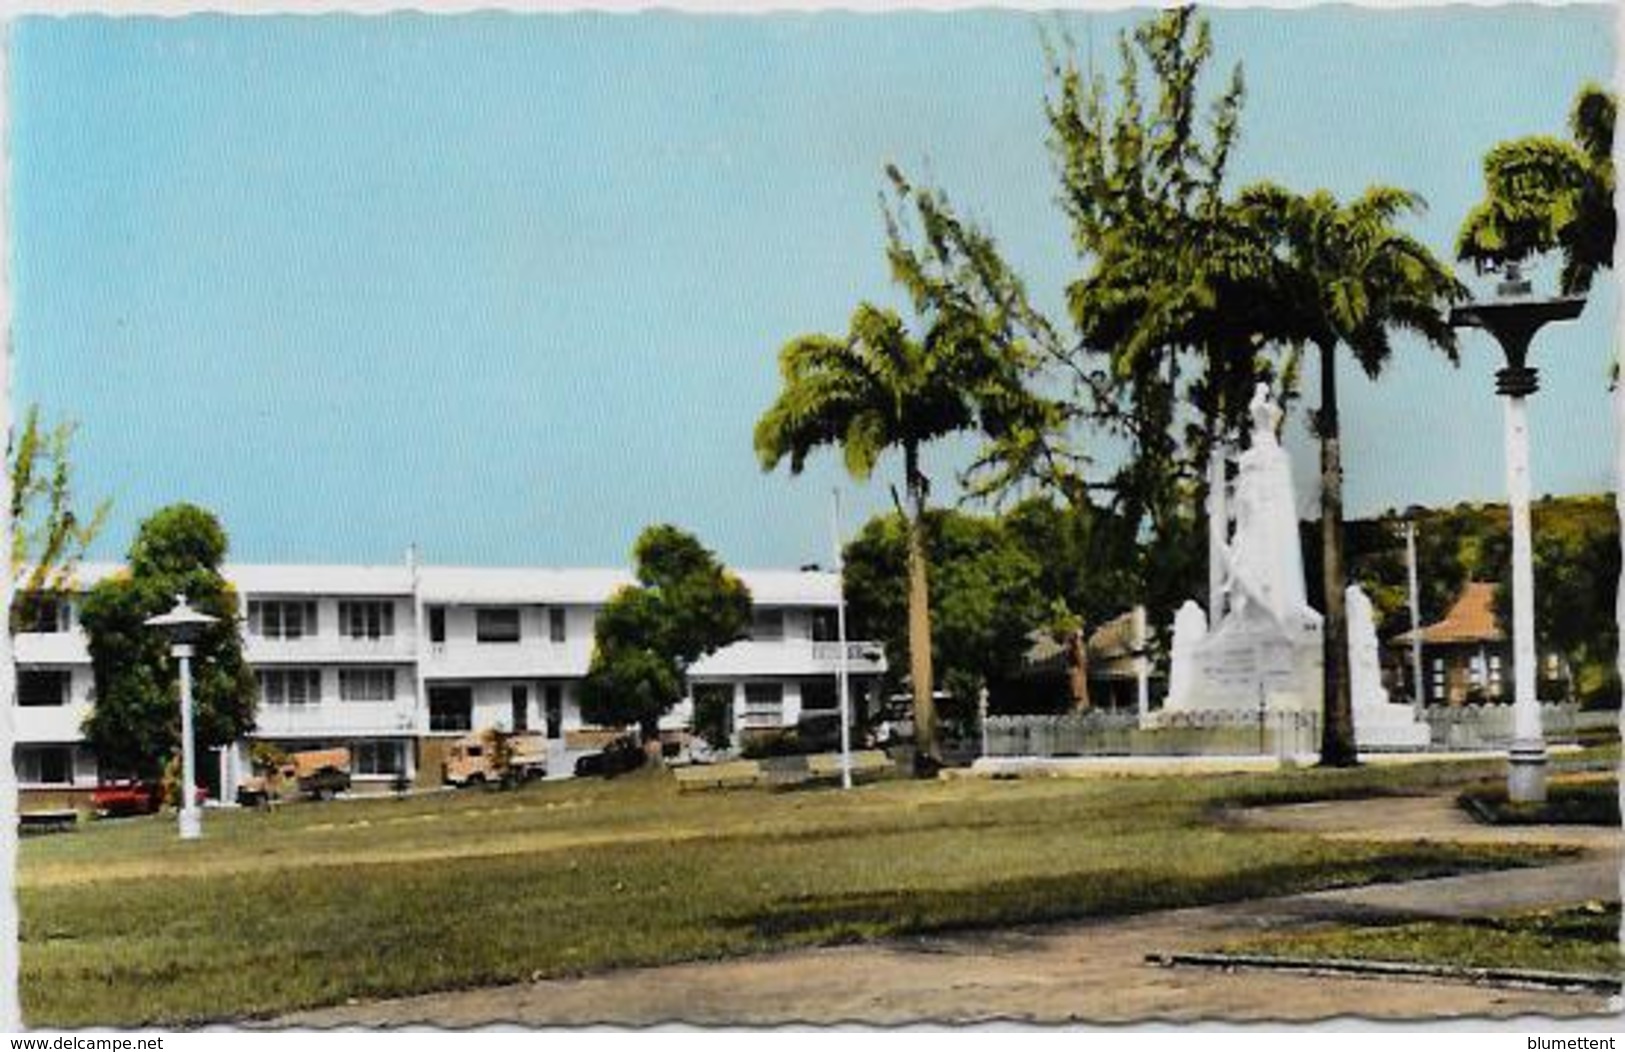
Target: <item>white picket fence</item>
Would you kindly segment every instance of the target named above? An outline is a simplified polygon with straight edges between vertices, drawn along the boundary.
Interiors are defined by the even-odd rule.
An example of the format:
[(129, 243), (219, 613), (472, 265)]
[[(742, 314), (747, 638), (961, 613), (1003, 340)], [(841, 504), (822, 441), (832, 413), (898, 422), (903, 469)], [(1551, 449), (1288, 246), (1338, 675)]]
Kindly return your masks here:
[(986, 728), (986, 754), (990, 756), (1025, 757), (1109, 756), (1229, 756), (1248, 755), (1293, 756), (1313, 753), (1319, 748), (1319, 720), (1315, 714), (1287, 712), (1250, 712), (1230, 710), (1200, 710), (1159, 714), (1156, 728), (1141, 729), (1137, 713), (1095, 711), (1057, 715), (990, 716)]
[[(1261, 755), (1283, 757), (1313, 755), (1321, 748), (1319, 714), (1279, 711), (1200, 710), (1156, 713), (1157, 727), (1142, 730), (1136, 712), (1092, 711), (1059, 715), (989, 716), (985, 728), (985, 755), (997, 757), (1182, 756)], [(1503, 749), (1512, 742), (1512, 706), (1508, 703), (1429, 708), (1426, 713), (1433, 749), (1445, 752)], [(1581, 730), (1615, 725), (1618, 712), (1583, 712), (1573, 703), (1545, 703), (1540, 706), (1544, 733), (1549, 744), (1573, 743)]]
[[(1513, 704), (1501, 703), (1430, 707), (1424, 713), (1430, 728), (1433, 748), (1443, 750), (1473, 750), (1506, 747), (1513, 739)], [(1540, 705), (1543, 732), (1548, 744), (1574, 743), (1580, 730), (1613, 723), (1619, 716), (1615, 712), (1581, 712), (1577, 704), (1569, 702), (1548, 702)]]

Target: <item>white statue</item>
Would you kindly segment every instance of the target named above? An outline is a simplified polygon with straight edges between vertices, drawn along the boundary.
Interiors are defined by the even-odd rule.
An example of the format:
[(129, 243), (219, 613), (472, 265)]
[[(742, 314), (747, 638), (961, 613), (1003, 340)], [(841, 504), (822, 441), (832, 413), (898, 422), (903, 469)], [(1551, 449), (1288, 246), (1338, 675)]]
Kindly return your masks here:
[(1238, 460), (1239, 473), (1234, 494), (1235, 529), (1231, 543), (1225, 550), (1227, 591), (1230, 609), (1245, 613), (1249, 608), (1264, 612), (1279, 623), (1308, 610), (1290, 460), (1275, 435), (1282, 413), (1270, 398), (1267, 384), (1257, 384), (1250, 408), (1253, 424), (1250, 446)]
[(1176, 613), (1171, 644), (1171, 665), (1166, 706), (1175, 709), (1190, 708), (1194, 673), (1194, 660), (1197, 649), (1207, 634), (1207, 619), (1201, 607), (1192, 600), (1187, 600)]
[(1382, 684), (1378, 641), (1372, 604), (1359, 584), (1350, 584), (1345, 592), (1350, 658), (1350, 689), (1355, 707), (1388, 704), (1388, 695)]
[(1350, 584), (1345, 593), (1348, 628), (1351, 706), (1356, 742), (1361, 749), (1424, 749), (1430, 744), (1430, 728), (1409, 705), (1392, 703), (1386, 690), (1382, 685), (1380, 659), (1373, 606), (1359, 584)]
[(1322, 691), (1322, 636), (1320, 615), (1308, 607), (1290, 460), (1276, 436), (1283, 415), (1264, 384), (1258, 384), (1250, 405), (1252, 428), (1248, 449), (1238, 457), (1233, 496), (1234, 527), (1221, 549), (1224, 602), (1213, 604), (1225, 612), (1203, 624), (1199, 607), (1187, 603), (1176, 617), (1166, 710), (1256, 713), (1261, 704), (1275, 710), (1319, 712)]

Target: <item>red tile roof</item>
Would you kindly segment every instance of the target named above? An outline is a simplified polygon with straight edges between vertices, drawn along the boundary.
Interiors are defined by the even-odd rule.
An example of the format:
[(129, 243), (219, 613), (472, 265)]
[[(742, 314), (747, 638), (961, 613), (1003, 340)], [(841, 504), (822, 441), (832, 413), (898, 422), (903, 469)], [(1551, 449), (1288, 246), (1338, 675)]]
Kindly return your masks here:
[[(1506, 636), (1499, 624), (1494, 608), (1496, 584), (1475, 581), (1467, 583), (1453, 605), (1443, 619), (1419, 630), (1423, 644), (1452, 644), (1505, 641)], [(1405, 632), (1390, 641), (1395, 644), (1410, 644), (1412, 632)]]

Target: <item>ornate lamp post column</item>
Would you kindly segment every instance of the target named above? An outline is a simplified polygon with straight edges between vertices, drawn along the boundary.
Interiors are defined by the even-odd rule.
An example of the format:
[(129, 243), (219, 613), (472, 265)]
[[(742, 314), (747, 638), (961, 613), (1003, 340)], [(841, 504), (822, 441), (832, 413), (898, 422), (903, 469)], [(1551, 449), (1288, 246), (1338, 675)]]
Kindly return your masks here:
[(1497, 339), (1508, 365), (1497, 372), (1497, 393), (1504, 396), (1505, 457), (1512, 540), (1513, 659), (1515, 679), (1514, 730), (1508, 779), (1509, 799), (1519, 802), (1543, 802), (1546, 797), (1546, 749), (1535, 687), (1536, 665), (1530, 513), (1530, 494), (1526, 398), (1538, 390), (1538, 371), (1525, 363), (1534, 334), (1549, 322), (1571, 320), (1581, 314), (1585, 297), (1542, 298), (1531, 295), (1531, 283), (1523, 278), (1516, 264), (1507, 264), (1505, 279), (1497, 285), (1495, 300), (1464, 305), (1451, 311), (1450, 322), (1453, 326), (1482, 328)]
[(1413, 706), (1417, 719), (1425, 721), (1426, 696), (1423, 665), (1416, 543), (1416, 525), (1421, 509), (1414, 505), (1405, 512), (1410, 625), (1411, 629), (1411, 653), (1413, 684)]
[(840, 727), (840, 768), (842, 789), (852, 789), (851, 726), (851, 710), (848, 644), (846, 630), (846, 603), (844, 591), (844, 567), (841, 540), (841, 512), (840, 489), (833, 490), (831, 518), (831, 534), (838, 593), (837, 617), (838, 653), (837, 659)]
[(182, 769), (181, 806), (178, 819), (179, 836), (183, 841), (201, 837), (201, 812), (197, 805), (190, 659), (194, 652), (194, 645), (207, 627), (217, 622), (217, 618), (198, 612), (188, 605), (185, 595), (177, 596), (177, 605), (167, 613), (148, 619), (146, 625), (166, 632), (172, 643), (171, 654), (179, 661), (179, 674), (181, 718)]

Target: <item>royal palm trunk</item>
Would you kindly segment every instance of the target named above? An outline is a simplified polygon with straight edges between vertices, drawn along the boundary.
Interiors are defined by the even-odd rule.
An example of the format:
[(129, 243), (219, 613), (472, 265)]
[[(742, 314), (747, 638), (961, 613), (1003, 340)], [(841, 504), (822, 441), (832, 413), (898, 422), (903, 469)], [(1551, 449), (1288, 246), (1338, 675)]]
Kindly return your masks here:
[(1352, 766), (1356, 760), (1349, 679), (1343, 541), (1342, 473), (1335, 368), (1335, 343), (1320, 344), (1321, 405), (1320, 422), (1321, 452), (1321, 517), (1323, 560), (1324, 623), (1323, 628), (1324, 689), (1321, 763), (1327, 766)]
[(934, 700), (928, 578), (924, 535), (927, 482), (919, 467), (917, 447), (905, 447), (905, 468), (911, 508), (911, 519), (907, 528), (909, 586), (908, 609), (908, 635), (917, 755), (926, 762), (923, 766), (940, 766), (942, 758)]

